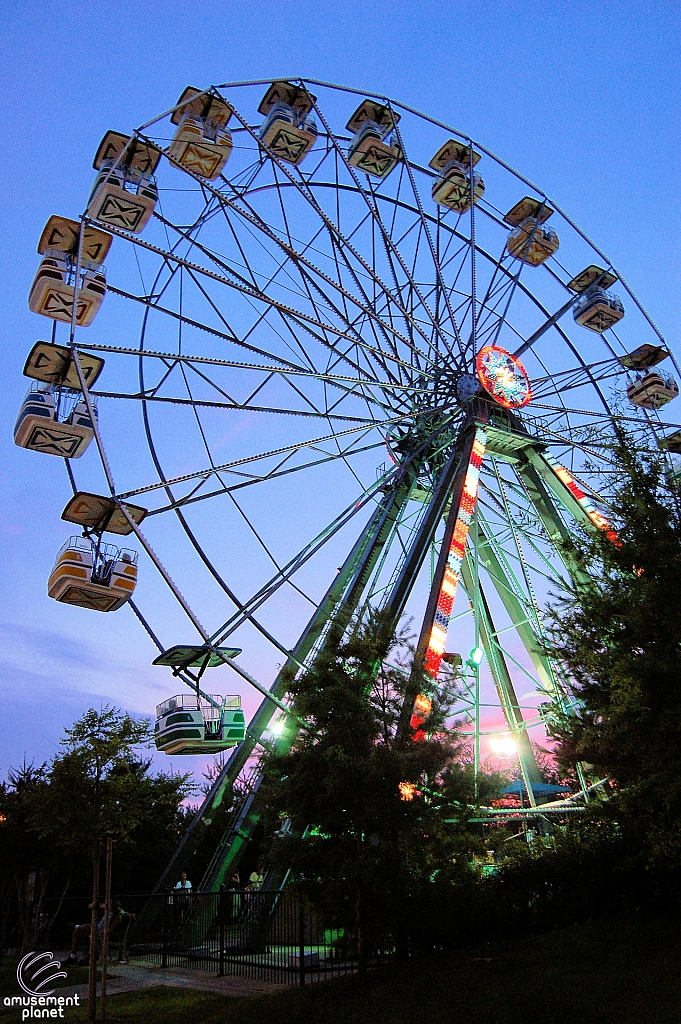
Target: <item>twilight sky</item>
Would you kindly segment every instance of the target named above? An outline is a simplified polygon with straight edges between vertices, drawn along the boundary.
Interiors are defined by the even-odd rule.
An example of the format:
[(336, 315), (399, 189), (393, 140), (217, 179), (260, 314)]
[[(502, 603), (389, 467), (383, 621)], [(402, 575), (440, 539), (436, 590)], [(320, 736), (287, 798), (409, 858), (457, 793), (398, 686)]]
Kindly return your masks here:
[[(508, 0), (397, 0), (368, 3), (299, 0), (296, 5), (205, 0), (201, 3), (104, 0), (99, 4), (5, 0), (0, 33), (4, 129), (0, 270), (1, 321), (0, 374), (5, 390), (0, 412), (0, 689), (4, 725), (0, 756), (0, 777), (25, 756), (38, 762), (55, 754), (61, 730), (89, 706), (112, 702), (137, 714), (148, 714), (169, 692), (169, 679), (150, 666), (155, 651), (128, 609), (104, 617), (63, 606), (47, 599), (45, 584), (56, 552), (69, 533), (58, 519), (66, 496), (63, 470), (57, 460), (25, 452), (12, 444), (11, 429), (27, 383), (21, 372), (27, 352), (37, 338), (46, 338), (49, 323), (28, 311), (27, 294), (37, 266), (36, 243), (50, 214), (79, 215), (91, 185), (93, 150), (106, 129), (129, 130), (174, 104), (185, 85), (301, 75), (383, 92), (468, 132), (552, 195), (619, 268), (679, 356), (681, 221), (679, 203), (679, 7), (675, 2)], [(242, 692), (247, 709), (256, 703), (244, 688), (224, 685), (223, 692)], [(245, 655), (244, 666), (257, 674), (258, 664)]]

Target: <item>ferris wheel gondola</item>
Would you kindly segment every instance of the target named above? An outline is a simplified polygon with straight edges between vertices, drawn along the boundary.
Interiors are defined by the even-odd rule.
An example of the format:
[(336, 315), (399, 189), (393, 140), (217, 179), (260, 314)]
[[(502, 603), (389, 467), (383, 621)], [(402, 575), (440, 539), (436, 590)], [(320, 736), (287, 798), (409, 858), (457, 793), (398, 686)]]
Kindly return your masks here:
[(434, 181), (431, 190), (432, 197), (435, 202), (459, 213), (466, 213), (470, 208), (471, 202), (476, 203), (484, 196), (485, 186), (482, 177), (473, 170), (481, 158), (481, 154), (451, 138), (443, 145), (429, 162), (429, 166), (440, 173), (440, 177)]
[(135, 139), (110, 130), (101, 141), (93, 162), (94, 168), (98, 171), (86, 209), (86, 215), (94, 220), (135, 233), (141, 232), (148, 222), (158, 202), (158, 191), (154, 174), (161, 156), (160, 152), (143, 145), (138, 145)]

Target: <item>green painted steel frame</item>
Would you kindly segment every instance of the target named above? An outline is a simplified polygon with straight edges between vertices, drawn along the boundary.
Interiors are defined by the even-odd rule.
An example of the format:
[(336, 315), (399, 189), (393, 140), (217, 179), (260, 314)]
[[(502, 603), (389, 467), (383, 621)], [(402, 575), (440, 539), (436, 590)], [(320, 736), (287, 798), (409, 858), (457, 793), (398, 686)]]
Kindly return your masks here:
[[(359, 603), (373, 569), (384, 547), (389, 540), (418, 475), (419, 462), (415, 460), (387, 491), (307, 626), (273, 684), (272, 693), (283, 696), (289, 674), (308, 658), (322, 638), (327, 627), (333, 620), (343, 626), (347, 625)], [(211, 862), (201, 885), (204, 891), (214, 890), (222, 883), (239, 859), (244, 846), (263, 815), (257, 797), (261, 779), (259, 775), (253, 781), (251, 791), (232, 828), (232, 841), (223, 847), (222, 854), (215, 863)], [(234, 782), (253, 754), (275, 712), (270, 701), (264, 700), (249, 725), (247, 738), (234, 752), (224, 770), (223, 789)], [(283, 750), (292, 742), (296, 728), (288, 724), (276, 747)]]
[[(531, 785), (541, 779), (503, 648), (499, 642), (490, 606), (479, 579), (478, 560), (482, 565), (532, 663), (542, 690), (564, 709), (569, 702), (549, 656), (541, 649), (541, 640), (518, 595), (524, 591), (504, 555), (498, 551), (489, 526), (476, 507), (474, 537), (478, 540), (473, 554), (470, 543), (462, 568), (462, 586), (469, 598), (503, 712), (518, 745), (519, 761), (531, 804), (535, 803)], [(270, 691), (281, 698), (289, 673), (311, 658), (332, 621), (346, 627), (358, 608), (369, 581), (381, 557), (389, 547), (416, 482), (423, 457), (410, 459), (401, 474), (387, 490), (279, 673)], [(475, 420), (469, 419), (439, 476), (392, 586), (382, 604), (398, 622), (442, 519), (454, 521)], [(588, 578), (572, 553), (570, 534), (559, 512), (559, 506), (581, 525), (594, 529), (586, 513), (535, 446), (529, 445), (513, 460), (516, 473), (550, 540), (573, 581), (583, 585)], [(205, 891), (216, 890), (237, 864), (263, 813), (258, 796), (261, 777), (256, 770), (232, 828), (217, 848), (200, 887)], [(245, 741), (236, 748), (201, 808), (201, 813), (219, 805), (229, 786), (234, 783), (254, 754), (277, 709), (268, 699), (263, 701), (250, 724)], [(421, 628), (417, 656), (430, 632), (448, 548), (446, 527)], [(416, 672), (403, 704), (402, 720), (408, 722), (417, 686)], [(282, 750), (294, 739), (295, 726), (289, 722), (277, 745)], [(159, 887), (182, 852), (182, 843), (159, 883)], [(479, 724), (476, 704), (476, 745), (479, 741)]]

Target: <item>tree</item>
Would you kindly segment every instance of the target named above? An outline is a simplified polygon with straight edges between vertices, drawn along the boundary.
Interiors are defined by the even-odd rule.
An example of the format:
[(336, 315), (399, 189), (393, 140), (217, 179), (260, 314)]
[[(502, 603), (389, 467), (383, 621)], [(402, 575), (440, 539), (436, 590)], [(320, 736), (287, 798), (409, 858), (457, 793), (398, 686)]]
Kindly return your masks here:
[[(152, 738), (148, 719), (137, 720), (113, 707), (105, 706), (100, 712), (91, 709), (67, 731), (62, 743), (66, 750), (55, 758), (51, 766), (50, 779), (39, 818), (33, 825), (40, 834), (51, 839), (57, 846), (71, 850), (75, 847), (89, 848), (92, 862), (92, 892), (90, 934), (90, 967), (88, 1001), (88, 1020), (94, 1020), (96, 991), (96, 945), (98, 902), (103, 840), (127, 841), (151, 810), (146, 775), (149, 765), (135, 753), (135, 748), (150, 745)], [(179, 785), (186, 788), (188, 780), (186, 775)]]
[(0, 859), (2, 918), (2, 930), (0, 948), (5, 949), (14, 926), (18, 925), (18, 935), (22, 952), (26, 952), (39, 938), (39, 928), (46, 897), (55, 878), (61, 874), (61, 898), (65, 895), (70, 883), (70, 874), (64, 879), (63, 862), (53, 854), (31, 826), (48, 784), (47, 763), (39, 766), (24, 762), (21, 768), (8, 770), (8, 782), (0, 785)]
[(161, 864), (166, 863), (191, 817), (181, 803), (192, 790), (187, 775), (161, 772), (151, 775), (151, 759), (139, 750), (150, 742), (148, 721), (137, 722), (113, 708), (105, 708), (99, 712), (91, 709), (65, 734), (61, 752), (50, 763), (36, 767), (32, 762), (8, 771), (7, 782), (0, 784), (0, 897), (2, 912), (0, 946), (21, 944), (24, 952), (48, 942), (51, 924), (59, 914), (61, 902), (68, 895), (83, 895), (92, 881), (92, 849), (109, 835), (118, 840), (114, 862), (114, 885), (118, 892), (147, 891), (158, 877)]
[(399, 738), (396, 731), (401, 701), (410, 670), (397, 659), (390, 660), (404, 640), (381, 615), (375, 614), (345, 637), (333, 629), (312, 667), (288, 683), (295, 713), (309, 727), (299, 732), (288, 752), (268, 756), (266, 767), (267, 795), (275, 818), (289, 818), (292, 827), (286, 838), (275, 841), (274, 858), (293, 873), (299, 891), (334, 924), (353, 932), (361, 971), (365, 970), (370, 943), (390, 935), (400, 944), (406, 942), (406, 907), (415, 903), (423, 886), (456, 873), (457, 844), (451, 829), (443, 823), (441, 781), (446, 767), (462, 749), (457, 735), (444, 729), (456, 686), (437, 687), (429, 676), (423, 675), (422, 690), (434, 704), (428, 722), (429, 737), (415, 743), (412, 736)]
[(152, 737), (148, 719), (137, 720), (113, 707), (106, 706), (101, 710), (90, 709), (66, 733), (61, 745), (65, 749), (54, 758), (49, 770), (49, 782), (33, 820), (33, 828), (58, 848), (74, 851), (88, 850), (92, 856), (93, 878), (98, 879), (100, 845), (108, 835), (122, 843), (131, 843), (155, 830), (168, 831), (168, 824), (179, 823), (178, 805), (192, 790), (189, 775), (149, 774), (151, 760), (140, 755), (137, 750), (150, 745)]
[(610, 777), (617, 788), (613, 806), (639, 834), (649, 857), (681, 862), (681, 587), (681, 513), (678, 494), (667, 485), (663, 457), (638, 452), (635, 440), (620, 429), (611, 460), (621, 473), (612, 495), (609, 515), (613, 531), (582, 535), (577, 554), (594, 581), (593, 586), (569, 587), (552, 608), (551, 652), (561, 658), (573, 678), (581, 704), (575, 715), (565, 719), (557, 730), (561, 760), (573, 764), (578, 760), (591, 763), (600, 774)]
[(102, 839), (109, 835), (122, 839), (128, 838), (141, 819), (145, 801), (140, 798), (139, 783), (144, 770), (133, 748), (150, 743), (149, 720), (137, 720), (107, 705), (100, 712), (91, 709), (67, 731), (60, 744), (66, 749), (56, 756), (51, 766), (49, 787), (45, 792), (45, 804), (41, 809), (42, 820), (34, 822), (36, 829), (62, 847), (71, 848), (75, 845), (92, 851), (94, 876), (98, 878), (99, 849)]

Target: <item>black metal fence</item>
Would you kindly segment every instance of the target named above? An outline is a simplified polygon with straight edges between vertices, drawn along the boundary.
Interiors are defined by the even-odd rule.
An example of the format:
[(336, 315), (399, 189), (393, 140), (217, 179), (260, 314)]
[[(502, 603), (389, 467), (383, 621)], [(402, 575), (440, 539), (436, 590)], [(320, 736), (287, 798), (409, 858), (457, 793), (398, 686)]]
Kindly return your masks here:
[(175, 891), (148, 897), (142, 912), (131, 929), (127, 941), (127, 955), (169, 967), (178, 966), (216, 971), (221, 975), (235, 975), (286, 984), (300, 984), (353, 971), (356, 967), (351, 936), (339, 929), (326, 928), (315, 915), (306, 910), (293, 894), (282, 891), (224, 889), (221, 893), (188, 893)]
[[(123, 911), (129, 916), (112, 932), (110, 954), (115, 960), (150, 963), (163, 967), (179, 967), (295, 985), (348, 973), (357, 969), (354, 935), (341, 929), (329, 928), (314, 914), (306, 910), (294, 894), (285, 890), (224, 890), (218, 893), (172, 891), (158, 894), (136, 894), (119, 896)], [(75, 897), (46, 903), (42, 919), (42, 933), (35, 936), (35, 942), (55, 950), (70, 948), (75, 926), (90, 922), (89, 898)], [(87, 954), (88, 936), (83, 933), (78, 952), (83, 957)]]
[[(89, 896), (81, 896), (58, 899), (49, 899), (39, 906), (33, 908), (32, 918), (28, 943), (31, 948), (39, 948), (50, 947), (56, 950), (64, 950), (71, 946), (74, 929), (77, 925), (89, 924), (91, 916)], [(125, 939), (135, 920), (141, 917), (144, 908), (149, 898), (148, 894), (135, 894), (118, 897), (121, 901), (123, 910), (129, 915), (135, 915), (135, 919), (125, 919), (122, 927), (116, 929), (117, 938)], [(10, 935), (10, 946), (21, 940), (19, 933), (15, 929), (14, 934)], [(88, 941), (86, 934), (80, 941), (79, 951), (83, 953)], [(103, 916), (103, 910), (98, 910), (98, 920)]]

